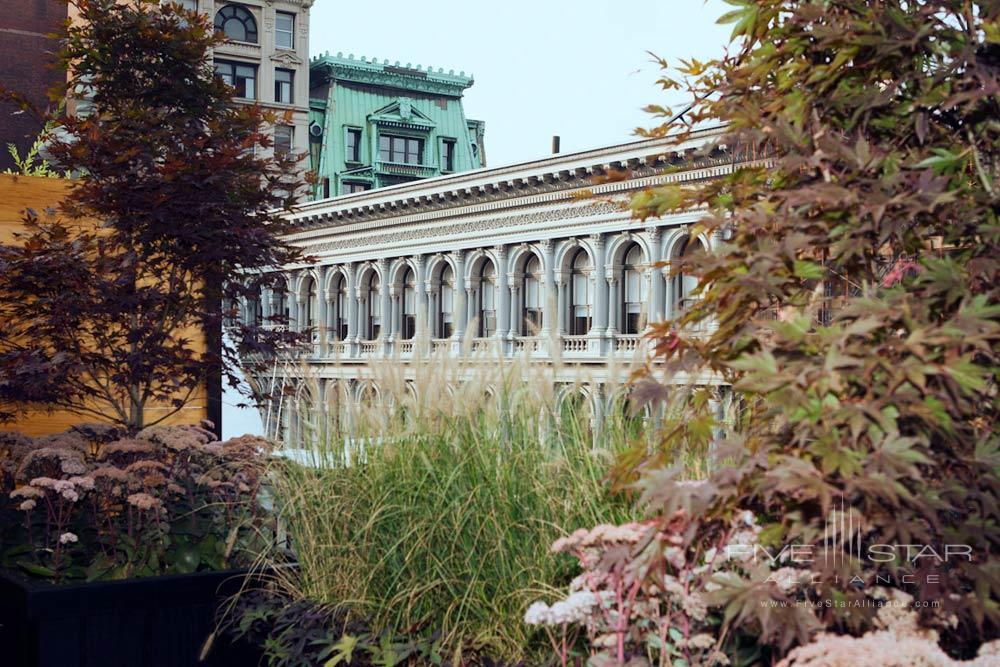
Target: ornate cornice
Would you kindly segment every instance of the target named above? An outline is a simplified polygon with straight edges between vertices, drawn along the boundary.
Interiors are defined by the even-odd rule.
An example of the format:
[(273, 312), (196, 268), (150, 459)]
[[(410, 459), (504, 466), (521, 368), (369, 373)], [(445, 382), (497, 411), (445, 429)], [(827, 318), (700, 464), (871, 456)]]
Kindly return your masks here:
[(408, 63), (403, 67), (398, 61), (391, 65), (387, 59), (380, 62), (373, 58), (369, 60), (363, 56), (359, 61), (351, 55), (345, 58), (341, 52), (335, 56), (325, 55), (313, 59), (310, 64), (310, 72), (315, 76), (323, 76), (336, 81), (347, 82), (386, 87), (432, 94), (460, 97), (465, 89), (473, 85), (475, 79), (462, 73), (455, 75), (453, 69), (446, 74), (443, 69), (424, 68), (419, 65), (415, 67)]

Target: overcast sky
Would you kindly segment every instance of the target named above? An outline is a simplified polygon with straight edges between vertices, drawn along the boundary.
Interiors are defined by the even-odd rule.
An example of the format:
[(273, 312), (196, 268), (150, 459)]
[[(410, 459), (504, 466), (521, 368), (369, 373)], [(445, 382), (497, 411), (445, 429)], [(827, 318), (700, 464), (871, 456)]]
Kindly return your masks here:
[[(681, 104), (682, 98), (661, 93), (654, 83), (660, 74), (648, 51), (675, 63), (682, 58), (706, 59), (720, 55), (731, 26), (717, 26), (715, 20), (729, 8), (720, 0), (573, 0), (506, 0), (500, 3), (471, 0), (382, 0), (377, 3), (350, 3), (339, 0), (316, 0), (311, 11), (310, 49), (313, 56), (327, 52), (437, 67), (474, 74), (475, 84), (465, 93), (466, 116), (486, 122), (486, 153), (490, 167), (537, 158), (549, 154), (552, 135), (561, 135), (563, 153), (631, 141), (635, 127), (656, 124), (640, 109), (647, 104)], [(260, 421), (252, 411), (235, 411), (233, 397), (227, 394), (223, 425), (226, 436), (261, 432)]]

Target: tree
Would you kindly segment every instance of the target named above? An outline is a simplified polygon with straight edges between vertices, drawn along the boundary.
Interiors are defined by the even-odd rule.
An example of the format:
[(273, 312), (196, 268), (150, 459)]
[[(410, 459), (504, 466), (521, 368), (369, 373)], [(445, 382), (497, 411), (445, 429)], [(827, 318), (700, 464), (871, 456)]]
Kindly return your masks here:
[[(682, 142), (696, 124), (724, 122), (729, 128), (718, 144), (753, 160), (728, 177), (690, 187), (662, 186), (640, 193), (631, 203), (637, 218), (700, 207), (708, 209), (691, 234), (716, 235), (720, 246), (671, 268), (699, 276), (698, 301), (673, 320), (654, 327), (657, 354), (672, 371), (709, 372), (734, 391), (740, 407), (736, 426), (719, 439), (710, 388), (668, 392), (650, 377), (642, 381), (636, 395), (671, 403), (662, 447), (652, 457), (638, 451), (620, 472), (641, 474), (638, 482), (654, 516), (682, 518), (686, 562), (701, 563), (710, 545), (721, 543), (740, 510), (753, 510), (762, 525), (761, 540), (773, 552), (799, 544), (816, 558), (787, 564), (815, 578), (798, 602), (833, 602), (833, 606), (768, 607), (766, 601), (794, 601), (774, 584), (749, 577), (725, 581), (713, 599), (725, 609), (725, 628), (745, 630), (780, 653), (818, 628), (857, 634), (873, 625), (875, 586), (903, 589), (921, 602), (920, 623), (939, 629), (952, 655), (971, 655), (979, 643), (999, 635), (1000, 452), (997, 350), (1000, 343), (1000, 5), (966, 0), (901, 1), (729, 0), (736, 8), (721, 20), (735, 24), (730, 53), (710, 63), (684, 62), (680, 79), (664, 77), (663, 87), (690, 91), (696, 103), (688, 113), (651, 134), (677, 133)], [(717, 453), (713, 472), (701, 486), (678, 484), (671, 452), (693, 448)], [(918, 550), (895, 547), (887, 561), (881, 545), (919, 545)], [(640, 558), (662, 558), (662, 551), (646, 550)]]
[[(60, 56), (70, 75), (62, 96), (87, 97), (91, 112), (58, 119), (47, 146), (59, 168), (80, 175), (56, 215), (29, 214), (20, 242), (0, 248), (0, 398), (23, 409), (39, 402), (138, 428), (148, 425), (147, 412), (154, 405), (160, 408), (152, 424), (178, 411), (214, 374), (223, 374), (233, 387), (238, 356), (262, 358), (293, 339), (264, 322), (234, 322), (232, 305), (257, 297), (266, 281), (264, 270), (300, 259), (298, 251), (279, 240), (288, 227), (282, 216), (302, 189), (296, 155), (265, 156), (271, 144), (264, 127), (281, 120), (254, 105), (233, 103), (231, 90), (213, 72), (209, 53), (222, 39), (202, 16), (151, 0), (73, 0), (81, 20), (69, 26)], [(231, 323), (232, 343), (221, 341), (222, 324)], [(200, 334), (209, 341), (205, 350), (194, 344)]]

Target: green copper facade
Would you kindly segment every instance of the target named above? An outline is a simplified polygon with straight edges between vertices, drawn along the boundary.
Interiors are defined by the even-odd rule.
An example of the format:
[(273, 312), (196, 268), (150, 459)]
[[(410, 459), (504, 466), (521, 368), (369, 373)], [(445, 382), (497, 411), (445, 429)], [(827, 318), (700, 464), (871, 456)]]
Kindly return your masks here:
[(449, 72), (341, 56), (314, 57), (310, 65), (310, 164), (317, 177), (314, 195), (318, 199), (450, 173), (485, 167), (484, 122), (466, 119), (462, 104), (462, 93), (473, 84), (473, 78)]

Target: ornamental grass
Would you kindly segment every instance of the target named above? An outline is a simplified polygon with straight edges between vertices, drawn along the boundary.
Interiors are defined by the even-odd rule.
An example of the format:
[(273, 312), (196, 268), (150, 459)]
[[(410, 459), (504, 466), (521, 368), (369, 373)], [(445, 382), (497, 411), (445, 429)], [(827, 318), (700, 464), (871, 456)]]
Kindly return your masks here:
[(413, 361), (416, 392), (408, 388), (399, 363), (368, 368), (379, 392), (345, 410), (335, 408), (344, 397), (329, 391), (326, 409), (308, 412), (302, 432), (307, 444), (289, 455), (274, 471), (274, 494), (300, 568), (284, 582), (293, 595), (367, 621), (375, 635), (434, 637), (435, 650), (458, 665), (472, 655), (508, 662), (530, 659), (546, 640), (542, 634), (522, 623), (525, 610), (534, 599), (555, 597), (577, 572), (573, 559), (549, 551), (554, 540), (580, 527), (627, 522), (635, 517), (633, 499), (611, 489), (606, 477), (618, 454), (651, 434), (645, 419), (631, 415), (623, 399), (604, 401), (602, 419), (596, 420), (582, 387), (559, 387), (560, 369), (534, 367), (526, 361), (501, 363), (487, 359)]

